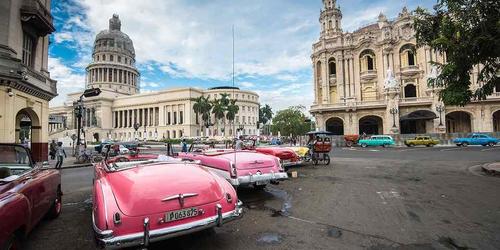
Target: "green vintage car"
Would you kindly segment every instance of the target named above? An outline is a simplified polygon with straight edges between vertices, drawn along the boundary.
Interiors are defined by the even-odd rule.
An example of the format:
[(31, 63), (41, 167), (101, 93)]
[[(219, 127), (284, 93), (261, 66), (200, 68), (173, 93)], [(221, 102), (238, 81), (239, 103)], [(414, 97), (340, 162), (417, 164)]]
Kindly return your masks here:
[(417, 146), (420, 145), (424, 145), (428, 147), (431, 147), (435, 145), (439, 144), (439, 140), (433, 139), (432, 137), (428, 136), (417, 136), (414, 138), (405, 140), (405, 145), (409, 147)]
[(395, 143), (394, 140), (391, 136), (381, 135), (374, 135), (367, 139), (362, 139), (357, 143), (363, 147), (372, 146), (381, 146), (385, 147), (396, 144)]

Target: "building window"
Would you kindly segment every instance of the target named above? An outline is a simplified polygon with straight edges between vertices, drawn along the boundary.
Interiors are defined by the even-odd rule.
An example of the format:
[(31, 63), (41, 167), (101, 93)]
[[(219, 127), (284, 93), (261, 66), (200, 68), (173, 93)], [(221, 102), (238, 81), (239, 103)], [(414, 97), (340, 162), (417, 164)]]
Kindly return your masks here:
[(183, 111), (179, 111), (179, 116), (180, 116), (179, 120), (179, 124), (183, 124)]
[(500, 82), (497, 81), (495, 88), (495, 92), (498, 93), (500, 93)]
[(118, 56), (117, 59), (120, 64), (121, 62), (121, 56)]
[(104, 55), (106, 54), (102, 55), (102, 60), (105, 61), (106, 61), (106, 55)]
[(360, 55), (361, 72), (376, 70), (375, 63), (375, 55), (373, 51), (371, 50), (364, 50)]
[(410, 44), (405, 44), (407, 45), (402, 46), (400, 50), (400, 54), (401, 66), (404, 67), (411, 66), (415, 66), (416, 64), (416, 49), (414, 45)]
[(173, 123), (174, 125), (177, 124), (177, 112), (173, 112)]
[(33, 67), (33, 61), (35, 53), (35, 39), (31, 36), (25, 32), (23, 34), (23, 44), (22, 59), (22, 63), (30, 67)]
[(405, 98), (413, 98), (417, 97), (417, 93), (416, 86), (413, 84), (409, 84), (404, 87), (404, 92)]
[(328, 62), (329, 68), (329, 75), (336, 75), (336, 65), (335, 58), (331, 58), (330, 60), (329, 58), (329, 64)]
[(110, 59), (109, 59), (111, 62), (114, 61), (114, 56), (112, 55), (110, 55)]
[(171, 123), (171, 112), (168, 112), (167, 115), (167, 125), (170, 125)]

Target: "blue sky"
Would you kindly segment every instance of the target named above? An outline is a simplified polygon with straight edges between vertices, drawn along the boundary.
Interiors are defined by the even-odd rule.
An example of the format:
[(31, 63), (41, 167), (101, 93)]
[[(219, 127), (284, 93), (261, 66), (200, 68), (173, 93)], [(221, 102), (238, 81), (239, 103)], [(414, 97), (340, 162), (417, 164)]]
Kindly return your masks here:
[[(122, 24), (122, 31), (128, 34), (134, 42), (137, 63), (141, 76), (141, 88), (143, 92), (168, 88), (190, 86), (204, 88), (232, 84), (232, 41), (231, 28), (235, 27), (235, 50), (236, 86), (258, 92), (261, 97), (261, 103), (267, 103), (277, 110), (293, 105), (310, 106), (314, 95), (313, 90), (310, 56), (312, 43), (318, 39), (320, 27), (318, 21), (322, 0), (316, 0), (139, 0), (52, 0), (52, 11), (57, 31), (51, 35), (51, 45), (49, 51), (49, 68), (52, 78), (58, 81), (59, 96), (51, 102), (51, 106), (61, 105), (65, 100), (66, 94), (83, 89), (85, 82), (85, 67), (90, 62), (91, 50), (95, 36), (100, 30), (107, 29), (109, 19), (113, 13), (119, 14)], [(374, 22), (381, 11), (390, 18), (396, 16), (405, 5), (411, 10), (419, 6), (431, 8), (435, 0), (412, 1), (394, 0), (337, 0), (343, 14), (342, 27), (344, 31), (352, 31), (363, 25)]]

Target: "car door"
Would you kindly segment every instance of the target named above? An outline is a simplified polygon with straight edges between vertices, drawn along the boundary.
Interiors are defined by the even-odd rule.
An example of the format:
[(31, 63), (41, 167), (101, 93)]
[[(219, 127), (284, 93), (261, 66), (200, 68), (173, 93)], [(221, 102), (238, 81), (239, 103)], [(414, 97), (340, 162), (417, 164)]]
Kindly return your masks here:
[(478, 143), (481, 145), (487, 145), (489, 141), (487, 136), (485, 135), (478, 135)]

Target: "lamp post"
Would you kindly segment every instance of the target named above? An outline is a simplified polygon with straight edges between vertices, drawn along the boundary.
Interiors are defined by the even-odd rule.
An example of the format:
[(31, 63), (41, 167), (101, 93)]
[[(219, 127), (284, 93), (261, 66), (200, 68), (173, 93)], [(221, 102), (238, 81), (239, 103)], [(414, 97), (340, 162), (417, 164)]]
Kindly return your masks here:
[(135, 140), (138, 140), (137, 133), (137, 132), (141, 125), (137, 122), (133, 125), (134, 131), (135, 129), (134, 136)]
[(144, 135), (143, 136), (145, 142), (147, 139), (147, 133), (146, 126), (144, 126)]
[(442, 119), (442, 111), (443, 113), (445, 111), (445, 107), (441, 104), (437, 106), (436, 107), (436, 111), (439, 112), (439, 116), (440, 120), (439, 126), (443, 126)]
[(392, 108), (388, 111), (390, 111), (390, 115), (391, 113), (393, 117), (393, 128), (396, 128), (396, 114), (398, 114), (398, 112), (399, 112), (397, 108)]
[(93, 97), (98, 96), (101, 92), (102, 91), (98, 88), (93, 88), (89, 89), (86, 89), (82, 95), (81, 95), (76, 103), (74, 103), (75, 107), (75, 112), (77, 119), (77, 139), (76, 144), (78, 147), (81, 143), (81, 134), (82, 126), (81, 122), (83, 114), (85, 108), (83, 104), (83, 97)]

